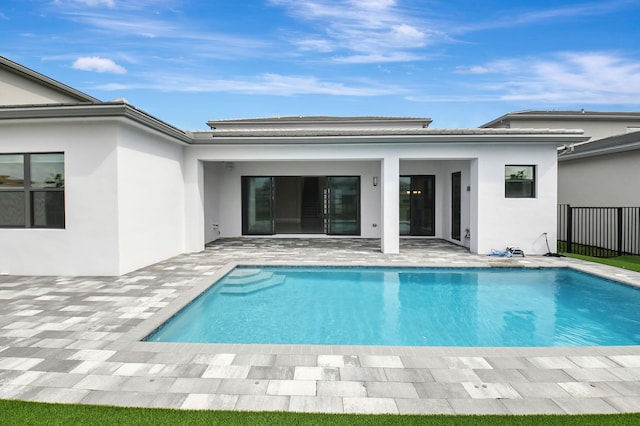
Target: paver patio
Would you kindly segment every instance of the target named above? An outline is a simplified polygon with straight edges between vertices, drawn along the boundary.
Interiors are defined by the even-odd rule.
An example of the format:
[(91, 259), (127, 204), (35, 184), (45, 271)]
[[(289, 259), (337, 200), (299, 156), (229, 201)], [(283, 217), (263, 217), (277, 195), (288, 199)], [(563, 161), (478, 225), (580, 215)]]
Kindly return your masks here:
[(141, 342), (137, 339), (220, 274), (229, 263), (371, 265), (474, 266), (570, 266), (640, 286), (640, 274), (565, 258), (534, 257), (501, 259), (469, 254), (465, 249), (439, 240), (402, 239), (400, 254), (381, 254), (378, 240), (358, 239), (307, 239), (249, 238), (220, 240), (200, 253), (179, 256), (121, 277), (42, 277), (0, 276), (0, 398), (37, 401), (194, 409), (274, 410), (319, 412), (480, 414), (485, 413), (607, 413), (640, 411), (640, 347), (469, 348), (364, 346), (183, 344)]

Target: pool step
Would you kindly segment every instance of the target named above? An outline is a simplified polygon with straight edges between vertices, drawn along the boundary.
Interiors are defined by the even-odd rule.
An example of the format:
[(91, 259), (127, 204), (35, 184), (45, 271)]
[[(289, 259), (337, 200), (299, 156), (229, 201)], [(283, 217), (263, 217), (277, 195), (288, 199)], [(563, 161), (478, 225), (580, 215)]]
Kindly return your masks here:
[(286, 281), (286, 277), (282, 275), (278, 275), (271, 272), (260, 272), (259, 274), (237, 277), (233, 276), (229, 276), (220, 291), (220, 293), (227, 294), (247, 294), (282, 284)]
[(258, 269), (243, 269), (234, 272), (225, 279), (225, 284), (236, 285), (250, 284), (256, 282), (267, 280), (273, 276), (273, 272), (265, 271)]

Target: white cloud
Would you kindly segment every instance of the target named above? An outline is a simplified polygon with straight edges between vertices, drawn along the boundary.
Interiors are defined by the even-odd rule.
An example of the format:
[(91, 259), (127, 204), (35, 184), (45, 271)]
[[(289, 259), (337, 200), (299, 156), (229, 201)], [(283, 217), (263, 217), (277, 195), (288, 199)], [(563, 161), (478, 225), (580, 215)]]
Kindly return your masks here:
[[(296, 36), (300, 40), (324, 40), (324, 46), (331, 46), (332, 50), (317, 51), (338, 53), (338, 62), (378, 62), (378, 58), (383, 58), (385, 62), (411, 61), (424, 58), (424, 55), (410, 54), (412, 50), (421, 48), (428, 44), (447, 37), (444, 33), (415, 18), (410, 12), (399, 7), (395, 0), (351, 0), (347, 2), (338, 2), (327, 0), (271, 0), (271, 4), (285, 8), (291, 16), (299, 20), (311, 23), (316, 30)], [(292, 43), (303, 50), (308, 50), (306, 45), (294, 40)]]
[(115, 0), (53, 0), (55, 5), (64, 7), (69, 5), (74, 6), (82, 6), (97, 7), (104, 6), (110, 8), (115, 8), (116, 4)]
[(546, 102), (562, 104), (570, 103), (599, 104), (637, 104), (640, 97), (640, 62), (625, 57), (619, 54), (606, 52), (565, 52), (546, 58), (531, 57), (511, 59), (470, 67), (468, 73), (481, 75), (488, 80), (483, 84), (476, 83), (475, 87), (488, 92), (493, 92), (500, 100), (517, 101)]
[(79, 70), (99, 72), (100, 73), (106, 73), (125, 74), (127, 70), (110, 59), (98, 57), (80, 57), (74, 61), (72, 67)]
[(200, 76), (188, 76), (182, 74), (155, 74), (145, 76), (144, 81), (121, 84), (106, 84), (96, 88), (103, 90), (115, 90), (119, 91), (137, 89), (146, 89), (170, 92), (194, 92), (209, 93), (220, 92), (257, 95), (285, 96), (308, 95), (353, 96), (361, 97), (408, 93), (405, 89), (395, 86), (382, 85), (365, 81), (351, 84), (320, 79), (314, 76), (290, 76), (272, 73), (267, 73), (245, 78), (231, 79), (207, 79)]

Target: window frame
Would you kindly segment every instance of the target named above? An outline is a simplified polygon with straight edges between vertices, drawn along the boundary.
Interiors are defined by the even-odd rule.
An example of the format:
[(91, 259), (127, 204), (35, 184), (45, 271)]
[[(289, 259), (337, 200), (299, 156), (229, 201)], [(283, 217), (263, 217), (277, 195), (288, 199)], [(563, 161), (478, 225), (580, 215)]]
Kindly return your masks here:
[[(0, 193), (23, 193), (24, 208), (23, 210), (24, 218), (23, 225), (12, 225), (0, 224), (0, 229), (66, 229), (66, 204), (64, 174), (64, 152), (54, 151), (51, 152), (8, 153), (0, 153), (0, 156), (5, 155), (13, 155), (22, 156), (23, 162), (23, 184), (21, 188), (17, 186), (5, 188), (0, 187)], [(32, 185), (32, 167), (31, 160), (33, 155), (62, 155), (63, 179), (60, 186), (50, 187), (40, 187)], [(38, 193), (51, 193), (49, 192), (62, 193), (62, 225), (36, 225), (34, 196)]]
[[(505, 164), (504, 173), (504, 177), (505, 185), (504, 189), (505, 193), (505, 198), (526, 199), (537, 198), (537, 165), (531, 164)], [(530, 190), (528, 194), (510, 193), (509, 188), (509, 183), (516, 183), (516, 182), (524, 184), (526, 183), (530, 183)], [(527, 174), (523, 174), (523, 178), (513, 177), (518, 175), (511, 173), (508, 176), (507, 172), (508, 168), (517, 168), (526, 169), (530, 168), (532, 176), (530, 179), (525, 178)]]

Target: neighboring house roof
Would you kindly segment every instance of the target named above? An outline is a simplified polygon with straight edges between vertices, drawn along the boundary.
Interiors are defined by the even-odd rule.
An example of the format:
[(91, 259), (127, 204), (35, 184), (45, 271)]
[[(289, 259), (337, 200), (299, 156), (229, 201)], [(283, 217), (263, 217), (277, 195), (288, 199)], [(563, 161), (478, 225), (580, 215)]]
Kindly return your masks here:
[(26, 67), (12, 61), (4, 57), (0, 56), (0, 68), (3, 68), (13, 73), (64, 94), (83, 103), (100, 103), (100, 100), (48, 77)]
[(514, 119), (517, 120), (529, 119), (536, 120), (565, 120), (569, 119), (574, 120), (586, 120), (595, 121), (599, 120), (616, 121), (622, 121), (635, 120), (640, 121), (640, 112), (604, 112), (580, 110), (546, 110), (525, 110), (523, 111), (511, 112), (480, 126), (482, 128), (493, 128), (507, 124)]
[(559, 151), (558, 158), (559, 161), (565, 161), (588, 157), (611, 154), (621, 152), (640, 149), (640, 131), (610, 137), (574, 146), (570, 145)]
[(0, 124), (6, 120), (39, 119), (83, 118), (123, 117), (186, 143), (192, 143), (191, 133), (179, 129), (123, 101), (114, 101), (91, 104), (60, 104), (16, 106), (0, 106)]

